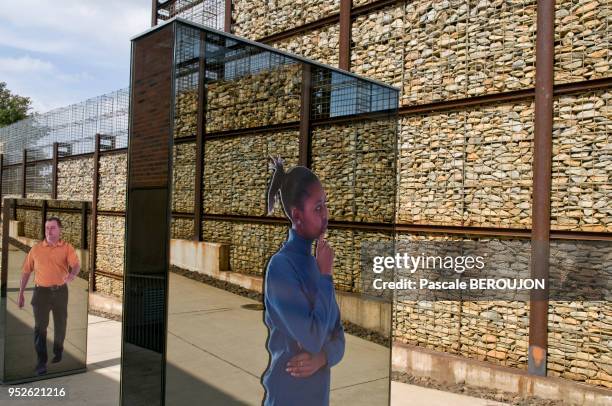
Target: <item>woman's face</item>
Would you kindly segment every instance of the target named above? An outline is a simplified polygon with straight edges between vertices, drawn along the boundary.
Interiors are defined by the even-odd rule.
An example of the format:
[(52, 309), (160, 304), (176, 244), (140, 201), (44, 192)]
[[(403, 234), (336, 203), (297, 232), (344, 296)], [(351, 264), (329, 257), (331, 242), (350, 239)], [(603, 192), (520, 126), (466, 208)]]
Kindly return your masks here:
[(303, 203), (303, 210), (295, 209), (294, 224), (297, 232), (304, 237), (310, 239), (316, 239), (327, 230), (328, 212), (326, 204), (326, 196), (321, 184), (317, 182), (311, 185), (309, 189), (309, 194)]

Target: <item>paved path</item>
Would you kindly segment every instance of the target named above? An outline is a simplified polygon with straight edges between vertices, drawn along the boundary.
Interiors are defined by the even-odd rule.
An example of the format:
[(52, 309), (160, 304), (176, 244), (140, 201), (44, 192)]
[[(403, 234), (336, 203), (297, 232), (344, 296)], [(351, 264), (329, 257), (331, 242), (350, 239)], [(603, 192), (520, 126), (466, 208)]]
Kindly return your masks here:
[[(259, 378), (268, 363), (268, 356), (264, 346), (267, 333), (259, 310), (250, 310), (241, 306), (257, 302), (171, 273), (170, 292), (168, 351), (168, 405), (194, 405), (193, 399), (207, 399), (206, 404), (235, 405), (258, 405), (263, 393)], [(12, 401), (13, 405), (60, 404), (64, 406), (91, 405), (110, 406), (118, 404), (120, 365), (120, 347), (121, 323), (89, 315), (88, 352), (87, 356), (88, 372), (18, 386), (64, 386), (68, 393), (68, 398)], [(347, 334), (346, 356), (339, 365), (333, 368), (331, 400), (333, 404), (370, 405), (386, 404), (388, 389), (387, 379), (389, 356), (387, 348)], [(391, 395), (393, 406), (414, 405), (424, 406), (447, 405), (459, 406), (502, 405), (497, 403), (396, 382), (392, 382)], [(3, 386), (0, 401), (7, 399), (8, 386)]]

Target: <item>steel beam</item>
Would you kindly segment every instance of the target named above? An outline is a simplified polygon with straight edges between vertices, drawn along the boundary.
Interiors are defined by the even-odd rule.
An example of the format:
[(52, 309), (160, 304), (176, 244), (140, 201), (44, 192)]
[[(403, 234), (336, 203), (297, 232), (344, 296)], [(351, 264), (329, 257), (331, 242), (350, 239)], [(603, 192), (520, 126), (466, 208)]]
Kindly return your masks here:
[[(532, 216), (531, 245), (531, 277), (545, 279), (547, 286), (549, 282), (550, 205), (552, 172), (553, 90), (554, 72), (554, 26), (555, 0), (538, 0), (537, 5), (536, 71), (534, 146), (533, 169)], [(530, 291), (528, 373), (545, 377), (547, 371), (548, 311), (548, 285), (543, 292)]]

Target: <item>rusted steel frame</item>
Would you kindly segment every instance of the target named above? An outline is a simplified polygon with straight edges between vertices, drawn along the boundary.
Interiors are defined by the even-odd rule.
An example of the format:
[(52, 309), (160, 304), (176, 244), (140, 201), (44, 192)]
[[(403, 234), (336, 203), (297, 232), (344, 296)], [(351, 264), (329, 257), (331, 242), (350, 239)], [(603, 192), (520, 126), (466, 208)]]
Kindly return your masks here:
[[(151, 23), (151, 27), (153, 27), (157, 25), (158, 9), (159, 8), (158, 4), (158, 0), (152, 0), (152, 6)], [(177, 1), (175, 0), (169, 0), (172, 2)]]
[(390, 6), (403, 2), (403, 0), (379, 0), (381, 1), (376, 1), (360, 6), (356, 7), (352, 9), (351, 14), (352, 18), (355, 18), (359, 16), (369, 14), (384, 8)]
[(351, 40), (351, 27), (352, 23), (351, 16), (352, 0), (340, 0), (340, 5), (339, 28), (340, 33), (339, 40), (339, 68), (348, 71), (350, 70)]
[[(49, 207), (47, 199), (42, 202), (47, 201), (47, 212), (69, 213), (73, 214), (77, 213), (81, 213), (82, 209), (80, 208), (61, 208)], [(19, 209), (28, 210), (40, 211), (41, 207), (37, 206), (27, 205), (17, 205), (18, 210)]]
[(225, 0), (224, 15), (224, 32), (228, 33), (232, 33), (232, 0)]
[(597, 79), (593, 79), (572, 83), (570, 83), (555, 85), (553, 81), (553, 95), (556, 96), (567, 95), (577, 93), (582, 93), (590, 91), (596, 91), (611, 88), (612, 86), (612, 77), (608, 77), (606, 78)]
[[(341, 18), (341, 12), (338, 12), (318, 20), (277, 33), (262, 37), (256, 40), (258, 42), (268, 44), (285, 39), (332, 24), (339, 23)], [(350, 18), (353, 19), (361, 15), (368, 14), (383, 8), (404, 1), (402, 0), (380, 0), (364, 5), (352, 8), (350, 12)]]
[[(2, 223), (2, 252), (8, 253), (9, 245), (9, 230), (11, 209), (15, 204), (15, 199), (7, 199), (2, 208), (2, 216), (4, 220)], [(8, 255), (1, 255), (0, 286), (0, 297), (7, 298), (8, 265)], [(11, 220), (17, 220), (14, 216)]]
[(299, 151), (298, 164), (302, 166), (309, 167), (311, 166), (311, 125), (310, 121), (311, 111), (311, 66), (305, 63), (302, 67), (302, 84), (300, 102), (300, 116), (299, 139)]
[(52, 167), (52, 182), (51, 199), (57, 199), (58, 169), (58, 149), (59, 145), (57, 141), (53, 143)]
[[(531, 230), (527, 229), (476, 227), (432, 225), (402, 224), (397, 224), (394, 231), (401, 232), (466, 235), (513, 238), (520, 239), (529, 239), (531, 234)], [(289, 222), (283, 218), (222, 214), (204, 214), (203, 219), (208, 220), (233, 221), (276, 224), (286, 224)], [(601, 233), (596, 232), (566, 231), (551, 231), (551, 237), (555, 239), (569, 240), (612, 241), (612, 233), (607, 232)], [(393, 231), (395, 225), (388, 223), (365, 223), (346, 221), (330, 221), (329, 226), (333, 228), (356, 229), (362, 230), (383, 231)], [(174, 212), (173, 217), (182, 218), (192, 218), (194, 214), (186, 213), (180, 213)]]
[[(456, 109), (463, 109), (467, 107), (478, 106), (482, 105), (533, 99), (535, 96), (535, 88), (520, 90), (459, 99), (436, 102), (418, 105), (400, 107), (398, 113), (400, 116), (426, 113)], [(612, 78), (605, 78), (601, 79), (592, 79), (579, 82), (556, 85), (553, 88), (553, 95), (558, 96), (594, 91), (612, 88)]]
[(299, 34), (314, 30), (328, 25), (334, 24), (339, 22), (340, 16), (339, 12), (315, 21), (296, 27), (292, 28), (288, 30), (263, 37), (255, 41), (266, 44), (270, 44), (284, 39), (290, 38)]
[(108, 216), (121, 217), (125, 217), (125, 211), (117, 211), (101, 210), (97, 210), (97, 215), (100, 216)]
[(47, 217), (48, 208), (48, 204), (47, 200), (43, 200), (40, 209), (39, 207), (41, 214), (40, 235), (40, 239), (41, 240), (45, 239), (45, 230), (46, 232), (45, 225)]
[(116, 154), (127, 153), (127, 147), (123, 147), (125, 148), (118, 148), (110, 150), (102, 150), (100, 151), (100, 155), (112, 155)]
[(172, 212), (172, 217), (175, 218), (190, 219), (194, 219), (195, 215), (194, 213), (175, 212)]
[(205, 139), (210, 139), (241, 136), (248, 135), (255, 135), (260, 133), (269, 132), (275, 132), (289, 130), (299, 130), (300, 126), (300, 122), (297, 121), (293, 122), (276, 124), (247, 128), (233, 130), (223, 131), (210, 132), (205, 135)]
[(350, 115), (326, 118), (311, 119), (311, 126), (333, 125), (336, 124), (353, 123), (356, 121), (370, 120), (383, 119), (387, 119), (396, 117), (396, 109), (391, 110), (377, 111), (373, 112), (356, 114)]
[(4, 154), (0, 153), (0, 206), (4, 205), (3, 204), (2, 196), (3, 190), (3, 184), (4, 160)]
[(97, 242), (98, 210), (99, 182), (100, 152), (101, 142), (101, 138), (100, 134), (96, 134), (95, 139), (93, 162), (94, 169), (93, 172), (93, 186), (91, 228), (91, 245), (89, 270), (90, 268), (89, 277), (89, 286), (90, 292), (96, 292), (96, 283), (95, 276), (96, 270)]
[(22, 177), (21, 192), (22, 198), (26, 198), (26, 187), (27, 187), (26, 183), (26, 179), (27, 157), (27, 149), (23, 149), (22, 154), (22, 164), (21, 162), (22, 168)]
[[(531, 251), (531, 278), (545, 278), (547, 286), (549, 279), (550, 227), (550, 207), (552, 172), (553, 84), (554, 80), (554, 25), (555, 1), (538, 0), (537, 5), (536, 68), (533, 173)], [(535, 375), (545, 376), (547, 372), (548, 322), (548, 285), (544, 291), (530, 291), (529, 329), (528, 372)]]
[(80, 244), (80, 248), (84, 250), (88, 249), (88, 240), (87, 236), (88, 232), (88, 223), (87, 219), (89, 210), (88, 209), (88, 202), (82, 202), (81, 213), (81, 229)]
[[(97, 270), (96, 273), (98, 275), (106, 277), (117, 280), (123, 281), (123, 274), (118, 274), (104, 271), (100, 270)], [(91, 271), (90, 274), (91, 276)]]
[(206, 46), (206, 33), (202, 31), (200, 35), (199, 62), (198, 87), (197, 127), (196, 132), (196, 163), (195, 174), (194, 197), (194, 231), (193, 240), (198, 241), (202, 241), (202, 215), (203, 209), (202, 205), (203, 195), (204, 153), (205, 143), (204, 141), (206, 129), (207, 90), (206, 87), (206, 56), (205, 52)]

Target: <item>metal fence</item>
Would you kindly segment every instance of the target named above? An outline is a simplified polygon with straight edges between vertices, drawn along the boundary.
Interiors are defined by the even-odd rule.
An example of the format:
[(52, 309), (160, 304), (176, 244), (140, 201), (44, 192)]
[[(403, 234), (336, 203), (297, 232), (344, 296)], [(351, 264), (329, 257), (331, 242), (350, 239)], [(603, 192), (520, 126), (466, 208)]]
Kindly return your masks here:
[(30, 193), (49, 193), (51, 189), (50, 174), (51, 161), (53, 157), (54, 144), (57, 143), (59, 157), (94, 153), (96, 134), (103, 134), (105, 142), (104, 150), (127, 148), (129, 103), (129, 88), (124, 88), (103, 95), (97, 96), (75, 104), (55, 109), (46, 113), (38, 114), (8, 126), (0, 128), (0, 152), (3, 156), (2, 171), (2, 195), (20, 194), (20, 180), (23, 169), (23, 158), (26, 157), (26, 181)]

